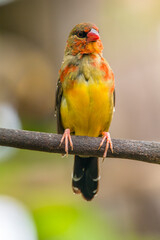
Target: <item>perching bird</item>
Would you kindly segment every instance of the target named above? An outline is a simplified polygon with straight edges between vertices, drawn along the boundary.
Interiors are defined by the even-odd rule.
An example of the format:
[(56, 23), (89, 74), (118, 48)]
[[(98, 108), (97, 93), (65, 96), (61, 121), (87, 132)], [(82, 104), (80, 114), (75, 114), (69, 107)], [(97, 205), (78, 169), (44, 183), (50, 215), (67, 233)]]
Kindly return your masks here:
[[(108, 131), (112, 118), (115, 100), (114, 87), (115, 89), (114, 80), (114, 75), (109, 65), (102, 56), (103, 45), (100, 39), (98, 28), (94, 24), (88, 23), (82, 23), (75, 26), (70, 33), (67, 42), (65, 50), (64, 57), (59, 74), (59, 79), (57, 84), (56, 101), (57, 120), (58, 132), (59, 133), (63, 134), (60, 145), (64, 140), (65, 144), (65, 150), (68, 155), (68, 141), (72, 150), (74, 148), (70, 134), (93, 137), (104, 136), (99, 147), (100, 149), (106, 139), (106, 145), (103, 157), (104, 159), (106, 157), (108, 148), (110, 147), (112, 151), (112, 144), (109, 132)], [(73, 170), (72, 185), (74, 193), (82, 193), (82, 196), (87, 200), (91, 200), (98, 191), (98, 182), (99, 178), (98, 167), (98, 157), (91, 157), (75, 156), (74, 168)]]

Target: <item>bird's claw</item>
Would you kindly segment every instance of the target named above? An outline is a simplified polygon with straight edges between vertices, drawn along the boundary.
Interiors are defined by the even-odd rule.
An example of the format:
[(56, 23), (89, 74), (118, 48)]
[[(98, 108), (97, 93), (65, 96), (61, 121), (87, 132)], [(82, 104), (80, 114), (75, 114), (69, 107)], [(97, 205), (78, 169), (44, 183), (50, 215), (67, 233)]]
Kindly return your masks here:
[(105, 140), (108, 141), (106, 143), (105, 150), (103, 156), (103, 161), (107, 155), (107, 152), (109, 148), (109, 146), (113, 154), (113, 146), (111, 138), (109, 132), (102, 132), (103, 138), (99, 146), (98, 150), (101, 148)]
[(65, 150), (67, 157), (68, 155), (68, 139), (69, 141), (72, 152), (73, 150), (73, 144), (70, 133), (70, 129), (68, 128), (69, 129), (65, 129), (64, 133), (61, 139), (59, 147), (60, 146), (61, 146), (64, 140), (65, 142)]

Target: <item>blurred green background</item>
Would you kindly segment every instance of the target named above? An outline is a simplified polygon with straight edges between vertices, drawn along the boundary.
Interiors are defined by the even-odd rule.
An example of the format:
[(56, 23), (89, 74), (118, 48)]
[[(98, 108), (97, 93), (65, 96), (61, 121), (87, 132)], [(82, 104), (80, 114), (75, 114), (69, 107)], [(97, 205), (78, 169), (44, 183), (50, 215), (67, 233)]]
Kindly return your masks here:
[[(55, 88), (59, 70), (63, 56), (65, 44), (69, 33), (73, 26), (81, 22), (93, 22), (99, 27), (101, 37), (104, 47), (104, 56), (108, 61), (114, 72), (116, 80), (116, 109), (110, 130), (111, 136), (115, 138), (138, 139), (159, 141), (160, 133), (160, 96), (159, 92), (160, 86), (160, 0), (94, 0), (82, 1), (66, 0), (28, 0), (14, 1), (0, 0), (0, 127), (19, 128), (29, 130), (49, 132), (56, 132), (56, 121), (54, 116)], [(145, 240), (160, 239), (160, 166), (122, 159), (106, 159), (103, 163), (100, 159), (100, 172), (101, 178), (98, 196), (92, 202), (85, 202), (81, 196), (72, 194), (71, 178), (73, 163), (73, 157), (63, 158), (59, 155), (25, 150), (5, 149), (0, 147), (0, 196), (10, 196), (23, 204), (31, 214), (39, 240), (66, 239), (100, 239), (119, 240), (124, 239)]]

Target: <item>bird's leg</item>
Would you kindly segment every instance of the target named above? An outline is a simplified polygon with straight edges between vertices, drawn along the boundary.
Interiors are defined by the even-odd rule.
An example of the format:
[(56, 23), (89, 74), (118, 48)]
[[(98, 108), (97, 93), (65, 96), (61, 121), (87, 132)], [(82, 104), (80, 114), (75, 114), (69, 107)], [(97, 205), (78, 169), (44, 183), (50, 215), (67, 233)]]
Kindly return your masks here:
[(60, 147), (64, 140), (65, 142), (65, 151), (68, 156), (68, 139), (71, 147), (71, 150), (73, 150), (73, 144), (70, 133), (70, 129), (68, 128), (66, 129), (65, 130), (60, 142)]
[(113, 147), (111, 139), (110, 134), (109, 132), (102, 132), (103, 139), (102, 140), (98, 149), (99, 150), (102, 146), (105, 140), (107, 141), (106, 144), (105, 150), (103, 155), (103, 159), (107, 156), (107, 152), (109, 148), (109, 146), (113, 154)]

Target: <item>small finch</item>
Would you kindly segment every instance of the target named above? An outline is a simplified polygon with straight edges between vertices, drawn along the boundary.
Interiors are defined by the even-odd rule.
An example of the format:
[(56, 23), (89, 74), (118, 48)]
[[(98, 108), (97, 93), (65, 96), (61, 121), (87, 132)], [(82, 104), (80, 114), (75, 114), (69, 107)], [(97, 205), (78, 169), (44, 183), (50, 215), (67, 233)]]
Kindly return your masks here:
[[(94, 24), (88, 23), (82, 23), (75, 26), (70, 33), (67, 42), (65, 50), (64, 57), (59, 74), (59, 79), (57, 84), (56, 101), (57, 121), (58, 133), (63, 134), (60, 144), (64, 141), (65, 143), (65, 151), (68, 155), (68, 143), (73, 150), (73, 146), (71, 134), (75, 135), (95, 137), (102, 136), (102, 140), (99, 146), (99, 150), (103, 144), (106, 144), (103, 158), (105, 158), (109, 147), (113, 151), (111, 138), (108, 131), (111, 122), (115, 103), (114, 76), (110, 66), (102, 56), (103, 45), (100, 39), (98, 28)], [(76, 193), (81, 193), (84, 198), (89, 201), (94, 197), (98, 190), (99, 173), (98, 168), (98, 157), (82, 156), (75, 156), (72, 183), (73, 191)]]

